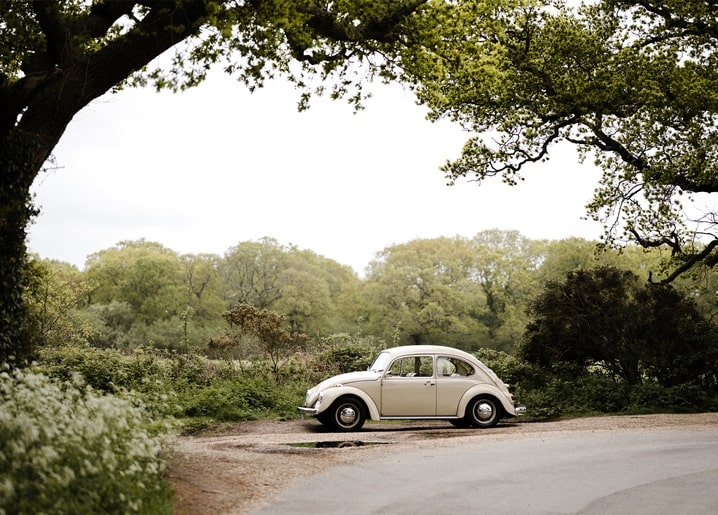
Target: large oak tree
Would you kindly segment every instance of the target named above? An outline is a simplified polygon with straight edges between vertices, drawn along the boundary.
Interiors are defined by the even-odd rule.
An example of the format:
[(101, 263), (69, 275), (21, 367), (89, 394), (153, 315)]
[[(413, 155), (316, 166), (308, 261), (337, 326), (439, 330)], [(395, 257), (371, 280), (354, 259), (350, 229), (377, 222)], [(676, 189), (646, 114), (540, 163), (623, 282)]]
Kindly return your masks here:
[[(0, 3), (0, 360), (26, 357), (30, 352), (29, 340), (24, 327), (25, 313), (22, 300), (24, 286), (21, 272), (25, 257), (26, 226), (34, 214), (29, 189), (75, 114), (95, 99), (114, 88), (150, 81), (157, 87), (184, 88), (200, 83), (210, 68), (218, 64), (253, 89), (279, 73), (290, 76), (301, 86), (312, 90), (312, 77), (317, 77), (318, 89), (325, 87), (321, 80), (333, 76), (331, 95), (354, 97), (354, 86), (367, 76), (358, 74), (356, 64), (363, 63), (362, 73), (389, 75), (396, 46), (411, 31), (412, 15), (427, 0), (351, 0), (341, 1), (299, 0), (166, 0), (162, 1), (6, 0)], [(176, 49), (168, 69), (152, 70), (150, 66), (155, 58), (171, 49)]]

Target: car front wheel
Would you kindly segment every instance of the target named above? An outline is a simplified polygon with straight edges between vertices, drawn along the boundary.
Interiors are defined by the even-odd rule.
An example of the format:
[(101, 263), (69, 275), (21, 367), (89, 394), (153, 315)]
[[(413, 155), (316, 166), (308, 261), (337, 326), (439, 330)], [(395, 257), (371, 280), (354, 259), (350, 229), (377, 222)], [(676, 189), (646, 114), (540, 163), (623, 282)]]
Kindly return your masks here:
[(472, 400), (467, 409), (466, 419), (469, 424), (475, 427), (482, 428), (489, 428), (495, 426), (501, 417), (502, 412), (502, 408), (494, 398), (487, 396), (482, 396)]
[(363, 425), (365, 421), (364, 407), (360, 400), (353, 398), (343, 398), (335, 402), (332, 406), (329, 411), (330, 418), (329, 419), (330, 425), (335, 429), (342, 432), (358, 431)]

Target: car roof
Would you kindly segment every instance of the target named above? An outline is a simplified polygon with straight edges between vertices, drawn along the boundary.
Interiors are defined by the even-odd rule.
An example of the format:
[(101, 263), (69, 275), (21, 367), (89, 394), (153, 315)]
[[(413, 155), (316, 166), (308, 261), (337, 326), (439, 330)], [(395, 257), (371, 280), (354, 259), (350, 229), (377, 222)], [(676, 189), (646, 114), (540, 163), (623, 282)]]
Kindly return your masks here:
[(438, 345), (407, 345), (388, 348), (383, 351), (389, 353), (393, 356), (410, 355), (419, 353), (424, 354), (447, 354), (460, 356), (475, 361), (477, 358), (462, 350), (450, 347)]

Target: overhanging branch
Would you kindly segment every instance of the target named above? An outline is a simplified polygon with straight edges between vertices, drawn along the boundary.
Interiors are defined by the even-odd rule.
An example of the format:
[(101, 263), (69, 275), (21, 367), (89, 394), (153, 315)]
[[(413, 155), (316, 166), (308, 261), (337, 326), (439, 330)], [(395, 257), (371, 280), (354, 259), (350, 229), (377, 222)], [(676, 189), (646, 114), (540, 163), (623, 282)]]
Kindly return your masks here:
[[(672, 282), (681, 275), (702, 262), (707, 266), (712, 267), (718, 265), (718, 253), (712, 253), (718, 246), (718, 239), (715, 239), (710, 242), (699, 252), (686, 255), (684, 261), (677, 267), (665, 278), (657, 282), (653, 281), (652, 274), (649, 273), (648, 282), (652, 284), (668, 284)], [(683, 254), (679, 243), (677, 235), (673, 233), (670, 238), (662, 238), (659, 240), (647, 240), (643, 238), (633, 229), (629, 230), (633, 236), (640, 245), (645, 248), (656, 248), (665, 245), (672, 249), (672, 255)]]

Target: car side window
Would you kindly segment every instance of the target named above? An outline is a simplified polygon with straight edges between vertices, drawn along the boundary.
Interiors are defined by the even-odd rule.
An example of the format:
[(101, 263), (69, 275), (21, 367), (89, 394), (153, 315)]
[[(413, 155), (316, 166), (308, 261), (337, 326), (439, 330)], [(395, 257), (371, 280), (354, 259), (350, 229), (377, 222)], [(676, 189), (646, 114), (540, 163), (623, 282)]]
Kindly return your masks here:
[(398, 359), (393, 362), (387, 375), (390, 375), (394, 377), (429, 377), (433, 376), (433, 360), (431, 356), (412, 356)]
[(474, 374), (474, 369), (471, 365), (460, 359), (447, 357), (439, 357), (437, 361), (437, 371), (440, 376), (449, 377), (467, 377)]

